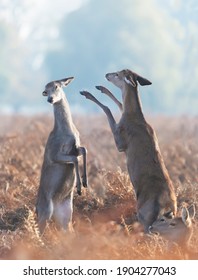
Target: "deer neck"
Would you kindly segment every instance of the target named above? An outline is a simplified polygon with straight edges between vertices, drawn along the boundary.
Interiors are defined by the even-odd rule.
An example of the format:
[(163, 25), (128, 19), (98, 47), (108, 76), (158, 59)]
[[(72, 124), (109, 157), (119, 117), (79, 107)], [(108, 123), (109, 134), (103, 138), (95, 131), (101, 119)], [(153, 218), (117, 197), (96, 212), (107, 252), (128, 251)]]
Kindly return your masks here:
[(122, 90), (123, 108), (124, 113), (131, 115), (133, 115), (133, 117), (142, 118), (144, 119), (144, 115), (143, 115), (141, 103), (140, 101), (137, 87), (133, 87), (133, 86), (129, 84), (125, 84), (124, 88)]
[(58, 102), (53, 105), (54, 109), (54, 130), (63, 131), (71, 131), (72, 129), (73, 123), (70, 108), (67, 100), (65, 96)]

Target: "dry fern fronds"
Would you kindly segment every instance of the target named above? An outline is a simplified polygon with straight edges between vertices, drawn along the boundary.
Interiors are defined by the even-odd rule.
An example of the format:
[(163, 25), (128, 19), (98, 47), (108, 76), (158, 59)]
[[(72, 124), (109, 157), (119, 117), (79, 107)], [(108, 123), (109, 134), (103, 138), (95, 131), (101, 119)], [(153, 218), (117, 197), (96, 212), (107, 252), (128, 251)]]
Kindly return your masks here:
[(38, 245), (37, 246), (45, 247), (46, 246), (43, 241), (41, 237), (37, 222), (36, 223), (35, 217), (35, 213), (30, 209), (28, 209), (28, 216), (25, 221), (25, 225), (24, 226), (27, 231), (29, 237), (31, 241), (36, 242), (34, 243)]

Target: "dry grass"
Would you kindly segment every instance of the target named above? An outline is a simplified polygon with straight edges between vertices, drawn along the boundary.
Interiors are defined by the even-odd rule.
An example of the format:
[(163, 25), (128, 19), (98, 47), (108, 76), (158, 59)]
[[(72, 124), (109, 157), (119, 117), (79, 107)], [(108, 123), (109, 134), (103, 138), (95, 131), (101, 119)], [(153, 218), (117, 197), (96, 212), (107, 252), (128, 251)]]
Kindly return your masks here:
[[(170, 248), (165, 240), (155, 236), (145, 236), (140, 225), (136, 222), (136, 202), (132, 187), (126, 171), (125, 158), (123, 154), (117, 152), (114, 142), (105, 118), (92, 116), (86, 124), (87, 117), (75, 117), (75, 122), (81, 134), (81, 142), (88, 148), (88, 165), (89, 189), (83, 189), (82, 197), (75, 194), (74, 201), (74, 214), (73, 219), (75, 234), (68, 234), (57, 231), (52, 221), (42, 238), (39, 234), (34, 213), (35, 201), (39, 180), (45, 142), (53, 125), (53, 119), (46, 116), (28, 117), (16, 116), (12, 117), (4, 116), (0, 126), (0, 259), (187, 259), (197, 259), (197, 254), (186, 252), (181, 248), (174, 246)], [(164, 159), (173, 181), (178, 198), (179, 209), (184, 203), (188, 204), (195, 203), (198, 210), (198, 147), (197, 143), (198, 135), (198, 118), (188, 118), (184, 117), (176, 118), (168, 118), (158, 117), (150, 118), (150, 122), (156, 129)], [(197, 227), (198, 214), (196, 218), (194, 226), (194, 233), (190, 244), (191, 248), (196, 249), (198, 244)]]

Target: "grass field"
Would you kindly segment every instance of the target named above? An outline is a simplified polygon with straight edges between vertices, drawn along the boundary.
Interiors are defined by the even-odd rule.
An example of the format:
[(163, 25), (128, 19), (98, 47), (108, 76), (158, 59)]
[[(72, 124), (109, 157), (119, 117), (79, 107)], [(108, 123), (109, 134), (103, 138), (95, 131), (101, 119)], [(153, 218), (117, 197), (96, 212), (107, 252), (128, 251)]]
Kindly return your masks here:
[[(141, 226), (137, 223), (136, 214), (136, 199), (126, 169), (125, 156), (117, 151), (106, 120), (103, 116), (74, 116), (75, 123), (81, 134), (81, 144), (88, 149), (88, 169), (89, 189), (84, 189), (81, 197), (75, 191), (73, 221), (75, 234), (69, 234), (57, 231), (53, 223), (49, 224), (44, 236), (40, 237), (36, 223), (35, 208), (35, 202), (39, 181), (44, 149), (47, 137), (53, 126), (53, 116), (42, 116), (26, 117), (17, 115), (15, 116), (2, 116), (0, 126), (0, 259), (198, 259), (193, 251), (198, 251), (198, 210), (195, 217), (194, 230), (190, 245), (190, 253), (174, 244), (171, 248), (166, 241), (158, 236), (147, 236), (142, 233)], [(193, 203), (198, 208), (198, 117), (164, 117), (154, 116), (148, 118), (151, 125), (155, 128), (163, 157), (176, 191), (179, 211), (184, 204), (189, 205)]]

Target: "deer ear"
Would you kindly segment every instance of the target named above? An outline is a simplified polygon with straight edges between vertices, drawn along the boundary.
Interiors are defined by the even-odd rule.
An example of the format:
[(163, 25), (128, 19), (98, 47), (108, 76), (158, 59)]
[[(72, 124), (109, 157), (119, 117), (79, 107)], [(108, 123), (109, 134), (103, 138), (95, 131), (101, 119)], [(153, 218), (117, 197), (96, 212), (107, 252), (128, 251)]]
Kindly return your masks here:
[(134, 87), (136, 87), (137, 86), (134, 80), (133, 81), (133, 77), (131, 75), (127, 75), (126, 77), (125, 75), (125, 79), (126, 83), (132, 85)]
[(191, 222), (189, 213), (187, 208), (185, 207), (183, 207), (182, 210), (182, 220), (184, 224), (188, 227), (190, 226)]
[(66, 87), (74, 78), (75, 77), (67, 77), (69, 78), (65, 78), (61, 80), (55, 81), (58, 82), (62, 87)]
[(195, 215), (195, 206), (193, 203), (192, 205), (188, 207), (188, 211), (191, 219), (194, 219)]
[(137, 78), (136, 78), (139, 83), (141, 86), (149, 85), (153, 84), (148, 80), (146, 79), (141, 76), (137, 75)]
[(149, 85), (153, 84), (150, 81), (144, 78), (136, 73), (131, 71), (132, 70), (126, 69), (128, 70), (125, 70), (126, 75), (125, 77), (125, 81), (129, 84), (130, 84), (134, 87), (138, 86), (137, 85), (136, 81), (137, 82), (138, 81), (141, 86)]

